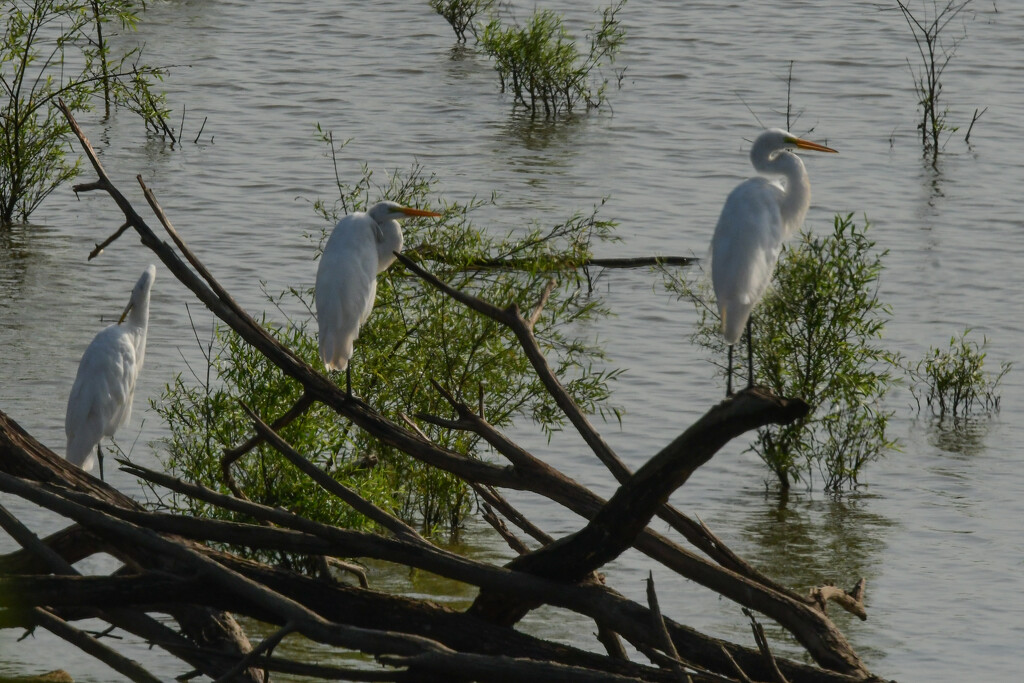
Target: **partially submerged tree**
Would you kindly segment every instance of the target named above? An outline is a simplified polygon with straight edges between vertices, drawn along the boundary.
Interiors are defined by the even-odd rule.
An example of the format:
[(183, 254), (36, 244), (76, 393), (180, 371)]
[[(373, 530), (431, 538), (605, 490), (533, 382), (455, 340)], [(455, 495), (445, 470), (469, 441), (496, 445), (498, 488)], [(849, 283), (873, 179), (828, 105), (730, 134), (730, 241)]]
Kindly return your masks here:
[[(919, 53), (920, 61), (916, 69), (908, 60), (922, 117), (917, 127), (920, 132), (923, 151), (935, 161), (944, 142), (942, 138), (957, 131), (958, 127), (947, 123), (948, 107), (942, 102), (943, 74), (955, 54), (959, 41), (966, 35), (966, 30), (950, 40), (947, 27), (971, 4), (972, 0), (923, 0), (920, 12), (915, 12), (909, 1), (895, 0), (911, 32)], [(975, 122), (985, 112), (976, 110), (965, 137), (968, 141)]]
[(84, 111), (101, 101), (109, 115), (110, 106), (123, 106), (139, 115), (148, 126), (165, 133), (171, 133), (164, 120), (166, 111), (162, 95), (153, 90), (164, 70), (139, 63), (141, 50), (137, 48), (118, 54), (112, 52), (103, 28), (115, 23), (128, 30), (136, 25), (135, 3), (125, 0), (34, 0), (27, 2), (8, 0), (0, 3), (6, 26), (0, 39), (0, 88), (3, 92), (0, 116), (0, 227), (16, 221), (24, 221), (53, 190), (77, 175), (79, 168), (78, 160), (69, 158), (70, 129), (55, 103), (62, 98), (74, 112)]
[(532, 116), (542, 112), (546, 118), (556, 118), (582, 108), (595, 109), (604, 106), (609, 79), (602, 70), (612, 65), (625, 39), (625, 32), (618, 15), (626, 1), (619, 0), (600, 11), (601, 19), (588, 33), (589, 46), (581, 50), (577, 39), (573, 38), (565, 27), (563, 17), (554, 11), (537, 9), (524, 24), (505, 25), (500, 18), (492, 19), (483, 29), (479, 38), (480, 45), (492, 59), (501, 83), (501, 91), (510, 91), (516, 104), (527, 107)]
[(476, 37), (477, 30), (474, 21), (478, 16), (491, 10), (494, 4), (494, 0), (430, 0), (430, 6), (450, 24), (457, 37), (458, 43), (465, 43), (467, 29)]
[[(804, 480), (810, 487), (811, 477), (818, 472), (827, 491), (855, 486), (862, 468), (895, 445), (886, 432), (890, 412), (883, 407), (883, 399), (895, 380), (891, 372), (898, 359), (878, 344), (890, 311), (878, 296), (877, 287), (885, 253), (874, 250), (875, 243), (867, 237), (868, 225), (858, 226), (850, 216), (835, 216), (832, 234), (817, 237), (804, 231), (797, 242), (785, 248), (774, 275), (773, 285), (753, 313), (755, 378), (774, 393), (804, 397), (814, 408), (811, 414), (788, 425), (762, 428), (751, 447), (769, 467), (784, 490), (795, 480)], [(725, 345), (720, 333), (717, 313), (695, 279), (668, 275), (668, 287), (696, 303), (701, 316), (693, 336), (696, 343), (714, 352), (719, 361), (725, 355)]]
[[(317, 205), (332, 227), (339, 211), (359, 211), (383, 198), (414, 207), (440, 203), (444, 218), (429, 223), (410, 221), (404, 225), (406, 255), (420, 263), (431, 262), (435, 273), (453, 286), (487, 300), (545, 301), (534, 324), (539, 346), (560, 377), (572, 377), (566, 388), (575, 403), (588, 413), (620, 414), (608, 401), (608, 382), (617, 374), (594, 367), (602, 356), (592, 342), (566, 334), (569, 325), (605, 315), (599, 297), (588, 292), (583, 272), (588, 267), (595, 242), (612, 239), (612, 224), (594, 213), (573, 216), (549, 229), (532, 228), (495, 238), (473, 226), (470, 216), (479, 203), (449, 203), (434, 195), (435, 180), (415, 165), (407, 172), (389, 172), (387, 185), (375, 186), (366, 168), (354, 183), (339, 183), (339, 198), (332, 210), (321, 202)], [(448, 409), (445, 394), (476, 405), (493, 427), (506, 427), (517, 417), (531, 418), (547, 432), (563, 428), (566, 418), (542, 387), (525, 356), (508, 352), (516, 339), (501, 323), (462, 307), (399, 263), (379, 280), (374, 314), (362, 329), (353, 361), (352, 387), (357, 394), (394, 422), (409, 416), (442, 414)], [(235, 445), (244, 442), (252, 424), (243, 404), (264, 415), (282, 415), (302, 399), (302, 386), (281, 375), (275, 365), (223, 326), (208, 353), (213, 372), (181, 373), (154, 406), (170, 427), (167, 469), (192, 481), (241, 493), (255, 502), (300, 511), (312, 519), (350, 528), (366, 523), (350, 510), (333, 504), (326, 492), (310, 493), (301, 474), (281, 465), (285, 460), (265, 443), (244, 458)], [(423, 464), (335, 417), (324, 406), (312, 406), (287, 426), (279, 425), (283, 436), (318, 465), (378, 505), (427, 530), (457, 534), (472, 503), (472, 490), (460, 479)], [(278, 310), (299, 310), (303, 315), (276, 324), (262, 319), (260, 324), (314, 367), (320, 367), (312, 308), (312, 291), (292, 289), (270, 299)], [(490, 448), (478, 434), (425, 423), (420, 426), (433, 442), (473, 458)], [(184, 510), (201, 514), (217, 512), (187, 497), (175, 498)], [(327, 227), (317, 237), (322, 246)]]
[[(144, 510), (56, 456), (0, 414), (0, 489), (53, 511), (74, 523), (64, 532), (40, 541), (8, 515), (0, 519), (25, 550), (0, 558), (0, 626), (50, 627), (134, 680), (156, 680), (133, 663), (54, 623), (87, 615), (115, 622), (116, 617), (211, 606), (250, 616), (276, 629), (245, 657), (170, 645), (184, 640), (169, 628), (166, 639), (140, 633), (205, 672), (219, 666), (222, 681), (244, 670), (286, 671), (312, 678), (364, 680), (609, 681), (859, 681), (874, 678), (824, 611), (830, 600), (863, 617), (863, 581), (849, 592), (823, 585), (806, 596), (772, 581), (735, 554), (705, 527), (665, 503), (669, 495), (733, 437), (769, 424), (787, 424), (807, 414), (808, 404), (749, 389), (717, 405), (632, 473), (590, 422), (549, 362), (534, 332), (548, 300), (490, 302), (439, 279), (425, 263), (401, 256), (402, 265), (453, 303), (508, 329), (540, 385), (593, 454), (621, 485), (607, 501), (510, 440), (489, 422), (480, 406), (437, 385), (445, 411), (391, 420), (373, 405), (349, 395), (239, 307), (181, 238), (151, 191), (143, 185), (145, 197), (174, 244), (162, 241), (106, 174), (71, 115), (65, 111), (101, 179), (78, 190), (103, 189), (111, 195), (130, 225), (167, 268), (240, 339), (301, 389), (310, 406), (317, 404), (384, 444), (467, 483), (487, 505), (487, 519), (520, 557), (502, 567), (436, 546), (400, 519), (343, 485), (295, 449), (266, 422), (286, 416), (248, 413), (256, 441), (266, 441), (316, 485), (376, 523), (379, 532), (345, 530), (124, 462), (124, 468), (157, 486), (245, 516), (247, 521), (222, 521)], [(756, 621), (754, 649), (705, 635), (662, 614), (650, 583), (647, 606), (628, 599), (604, 584), (597, 571), (631, 547), (675, 573), (783, 626), (804, 649), (814, 665), (774, 656)], [(314, 557), (372, 558), (426, 571), (480, 589), (472, 608), (461, 612), (426, 600), (311, 578), (209, 547), (208, 543)], [(606, 655), (523, 634), (513, 627), (529, 612), (546, 603), (593, 619)], [(587, 519), (579, 532), (553, 540), (509, 504), (499, 489), (530, 491)], [(380, 665), (375, 671), (312, 664), (272, 655), (277, 643), (294, 633), (329, 647), (371, 653)], [(432, 439), (424, 425), (467, 433), (486, 441), (506, 464), (471, 458)], [(105, 576), (76, 577), (68, 564), (101, 550), (115, 555), (131, 570)], [(649, 527), (655, 515), (694, 549)], [(629, 659), (622, 638), (642, 654), (644, 661)], [(116, 598), (117, 611), (100, 610)]]

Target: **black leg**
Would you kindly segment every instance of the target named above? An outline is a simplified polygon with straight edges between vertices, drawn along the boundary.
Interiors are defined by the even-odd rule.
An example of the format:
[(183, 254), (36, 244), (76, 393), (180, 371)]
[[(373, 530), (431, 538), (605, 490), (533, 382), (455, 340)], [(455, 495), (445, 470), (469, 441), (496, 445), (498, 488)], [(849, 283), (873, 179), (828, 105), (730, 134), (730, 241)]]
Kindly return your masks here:
[(753, 352), (752, 329), (752, 316), (748, 318), (748, 319), (746, 328), (748, 345), (748, 388), (752, 387), (754, 383), (753, 366)]
[(99, 444), (97, 444), (97, 452), (99, 468), (101, 480), (105, 481), (104, 476), (103, 460), (103, 456), (101, 448)]
[(733, 355), (734, 345), (730, 344), (728, 347), (728, 357), (727, 380), (727, 387), (726, 398), (732, 396), (732, 371)]
[(351, 360), (346, 367), (346, 386), (347, 394), (350, 398), (352, 396), (351, 381)]

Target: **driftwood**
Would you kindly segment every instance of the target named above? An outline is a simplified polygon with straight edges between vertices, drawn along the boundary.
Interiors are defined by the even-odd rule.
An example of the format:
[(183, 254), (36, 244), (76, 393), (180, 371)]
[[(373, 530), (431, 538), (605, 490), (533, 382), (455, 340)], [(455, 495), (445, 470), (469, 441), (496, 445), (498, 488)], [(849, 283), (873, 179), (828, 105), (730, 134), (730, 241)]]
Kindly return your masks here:
[[(65, 108), (66, 115), (98, 177), (75, 191), (106, 191), (124, 214), (124, 221), (188, 289), (223, 322), (304, 389), (300, 402), (283, 416), (251, 415), (254, 436), (220, 461), (230, 496), (126, 462), (122, 468), (152, 484), (244, 515), (254, 523), (225, 522), (150, 511), (54, 455), (0, 411), (0, 491), (48, 509), (70, 520), (66, 530), (39, 540), (0, 506), (0, 524), (24, 549), (0, 558), (0, 628), (44, 626), (79, 639), (70, 621), (96, 616), (174, 654), (191, 668), (216, 680), (258, 680), (273, 670), (333, 680), (480, 681), (860, 681), (874, 678), (824, 611), (829, 601), (862, 615), (863, 585), (848, 593), (827, 585), (804, 595), (775, 583), (728, 549), (707, 527), (666, 504), (668, 497), (732, 438), (767, 424), (787, 424), (808, 412), (807, 404), (752, 388), (714, 407), (634, 473), (626, 467), (563, 388), (532, 334), (546, 295), (525, 315), (515, 303), (502, 308), (447, 286), (409, 256), (399, 255), (404, 267), (461, 304), (508, 327), (543, 384), (587, 446), (621, 485), (607, 501), (513, 442), (488, 423), (480, 406), (468, 406), (435, 385), (457, 416), (415, 415), (415, 419), (477, 434), (508, 462), (502, 465), (467, 457), (431, 442), (409, 417), (399, 425), (343, 390), (271, 336), (233, 300), (187, 245), (140, 177), (146, 200), (172, 243), (162, 241), (109, 178), (80, 128)], [(485, 517), (518, 556), (505, 567), (475, 560), (436, 546), (410, 526), (341, 485), (281, 438), (277, 430), (319, 402), (381, 441), (469, 483), (485, 507)], [(651, 579), (647, 605), (629, 600), (604, 583), (599, 570), (632, 547), (665, 569), (707, 587), (746, 611), (755, 625), (753, 647), (714, 638), (662, 615)], [(461, 612), (432, 602), (309, 577), (240, 558), (209, 544), (289, 552), (332, 560), (369, 558), (427, 571), (480, 589), (473, 606)], [(271, 445), (315, 484), (377, 523), (383, 532), (365, 533), (336, 528), (248, 500), (231, 476), (231, 465), (262, 441)], [(523, 634), (513, 625), (540, 604), (571, 610), (594, 621), (603, 654)], [(555, 540), (536, 527), (501, 495), (501, 489), (532, 491), (588, 520), (577, 532)], [(379, 669), (357, 670), (292, 661), (273, 654), (277, 644), (293, 634), (330, 646), (375, 655)], [(817, 664), (811, 665), (772, 655), (754, 611), (787, 629)], [(80, 646), (135, 681), (150, 675), (89, 635)], [(71, 565), (99, 551), (120, 559), (124, 567), (109, 576), (79, 576)], [(234, 612), (277, 627), (263, 642), (251, 648), (230, 616)], [(647, 526), (656, 515), (681, 539), (671, 539)], [(180, 632), (154, 620), (149, 613), (169, 614), (178, 621)], [(207, 632), (220, 633), (213, 641), (198, 637)], [(592, 262), (585, 267), (632, 265)], [(503, 263), (480, 263), (478, 267), (510, 267)]]

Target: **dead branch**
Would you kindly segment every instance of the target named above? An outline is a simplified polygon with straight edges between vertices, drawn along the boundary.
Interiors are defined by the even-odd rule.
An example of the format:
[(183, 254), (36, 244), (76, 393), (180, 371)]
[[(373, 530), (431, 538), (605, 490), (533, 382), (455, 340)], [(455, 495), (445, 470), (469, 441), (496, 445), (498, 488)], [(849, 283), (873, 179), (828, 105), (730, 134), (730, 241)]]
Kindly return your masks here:
[(757, 645), (769, 666), (776, 683), (789, 683), (786, 678), (780, 670), (774, 656), (771, 652), (763, 627), (756, 619), (750, 611), (744, 608), (743, 612), (750, 620), (753, 634)]
[[(7, 464), (2, 457), (8, 442), (0, 441), (0, 488), (68, 517), (145, 573), (152, 566), (171, 575), (183, 590), (165, 592), (173, 603), (165, 611), (202, 604), (234, 609), (325, 644), (361, 650), (429, 679), (543, 680), (641, 678), (645, 680), (677, 680), (678, 672), (630, 663), (619, 656), (581, 655), (542, 641), (528, 644), (541, 656), (521, 655), (528, 643), (518, 640), (517, 652), (474, 645), (485, 631), (508, 644), (514, 622), (536, 605), (549, 603), (593, 618), (600, 632), (617, 633), (661, 664), (669, 660), (658, 649), (694, 663), (694, 680), (720, 680), (739, 669), (761, 679), (785, 674), (792, 681), (839, 681), (865, 678), (870, 674), (833, 624), (807, 598), (772, 584), (727, 549), (707, 530), (664, 505), (669, 495), (731, 438), (760, 425), (796, 419), (808, 406), (751, 390), (714, 408), (634, 473), (628, 470), (568, 394), (546, 361), (532, 331), (549, 291), (525, 318), (515, 303), (501, 308), (450, 287), (400, 255), (411, 271), (456, 301), (509, 327), (549, 394), (587, 444), (621, 484), (607, 501), (508, 440), (484, 420), (482, 402), (476, 412), (447, 396), (458, 417), (445, 426), (475, 431), (510, 462), (502, 467), (438, 446), (413, 425), (396, 424), (362, 401), (347, 394), (268, 333), (217, 282), (173, 226), (151, 190), (140, 180), (148, 202), (174, 244), (163, 242), (110, 181), (77, 123), (64, 111), (100, 179), (78, 189), (102, 189), (110, 195), (145, 244), (194, 295), (238, 335), (302, 387), (306, 403), (319, 402), (389, 446), (462, 479), (503, 508), (494, 507), (543, 545), (503, 567), (473, 561), (432, 545), (349, 490), (331, 488), (330, 477), (303, 458), (254, 414), (257, 432), (309, 476), (348, 503), (374, 513), (395, 537), (349, 532), (132, 466), (124, 469), (179, 492), (264, 522), (266, 526), (153, 513), (81, 484), (91, 479), (51, 454)], [(381, 603), (384, 598), (366, 589), (319, 581), (308, 584), (293, 574), (275, 572), (201, 545), (205, 541), (328, 557), (370, 557), (424, 569), (480, 588), (473, 609), (447, 618), (460, 625), (458, 638), (437, 628), (438, 611), (416, 628), (390, 629), (395, 613), (369, 617), (352, 609), (327, 613), (324, 596)], [(760, 652), (716, 640), (661, 616), (655, 621), (656, 603), (641, 605), (598, 583), (595, 571), (632, 546), (676, 572), (773, 619), (793, 633), (822, 668), (766, 657)], [(533, 491), (581, 515), (588, 522), (578, 531), (556, 541), (548, 538), (499, 496), (499, 488)], [(700, 558), (646, 527), (655, 515), (666, 516), (715, 561)], [(220, 670), (274, 659), (260, 652), (247, 658), (240, 652)], [(402, 616), (426, 608), (423, 601), (403, 601)], [(26, 563), (23, 555), (0, 558), (0, 566)], [(83, 576), (50, 576), (50, 581), (87, 582)], [(121, 584), (136, 577), (106, 577)], [(89, 613), (88, 605), (65, 607)], [(57, 566), (52, 557), (35, 563)]]
[(657, 598), (654, 583), (653, 572), (649, 572), (647, 582), (647, 592), (648, 604), (651, 611), (652, 619), (655, 630), (661, 635), (662, 642), (661, 649), (672, 661), (672, 668), (681, 682), (685, 683), (687, 678), (678, 652), (673, 643), (664, 621)]
[[(151, 674), (135, 661), (121, 655), (92, 636), (72, 626), (47, 610), (36, 606), (31, 611), (31, 618), (34, 622), (61, 638), (108, 665), (112, 669), (137, 683), (160, 683), (160, 679)], [(241, 673), (243, 669), (239, 669), (237, 673)]]
[(105, 248), (117, 239), (124, 232), (130, 227), (130, 224), (126, 222), (113, 234), (101, 243), (95, 245), (94, 249), (90, 253), (87, 258), (87, 260), (91, 260), (103, 252)]
[(845, 610), (859, 617), (862, 621), (868, 619), (864, 602), (864, 597), (866, 585), (866, 580), (862, 577), (852, 590), (846, 591), (831, 584), (815, 587), (810, 590), (810, 597), (822, 611), (826, 611), (828, 601), (834, 601)]
[[(223, 665), (205, 658), (198, 659), (183, 649), (181, 645), (206, 644), (212, 649), (222, 649), (236, 656), (242, 655), (250, 649), (250, 644), (232, 617), (207, 608), (183, 606), (173, 614), (187, 637), (183, 637), (148, 616), (126, 613), (107, 614), (112, 623), (145, 639), (152, 640), (158, 635), (167, 644), (165, 649), (206, 673), (216, 676), (223, 670)], [(87, 494), (90, 498), (128, 509), (142, 509), (136, 502), (57, 456), (40, 444), (0, 410), (0, 472), (38, 482), (49, 482)], [(139, 561), (144, 564), (160, 566), (152, 558), (140, 557)], [(247, 681), (262, 681), (262, 676), (250, 671)], [(54, 562), (54, 558), (44, 551), (44, 563)], [(55, 569), (51, 564), (46, 571)]]
[(400, 537), (415, 542), (426, 543), (425, 539), (409, 525), (375, 505), (331, 477), (296, 451), (269, 426), (265, 423), (247, 406), (243, 404), (243, 408), (253, 421), (258, 434), (277, 450), (297, 468), (326, 490), (346, 503), (358, 512)]

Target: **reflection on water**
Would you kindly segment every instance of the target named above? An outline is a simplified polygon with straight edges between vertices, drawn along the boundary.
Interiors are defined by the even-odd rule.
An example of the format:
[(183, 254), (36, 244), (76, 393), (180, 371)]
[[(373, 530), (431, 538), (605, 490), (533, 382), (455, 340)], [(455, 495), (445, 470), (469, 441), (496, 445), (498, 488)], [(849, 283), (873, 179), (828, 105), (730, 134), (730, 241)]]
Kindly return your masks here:
[(936, 448), (951, 454), (959, 454), (969, 456), (976, 456), (982, 454), (986, 447), (986, 439), (993, 425), (993, 417), (948, 417), (943, 419), (934, 418), (927, 421), (928, 443)]
[(802, 590), (829, 582), (850, 588), (861, 576), (870, 579), (879, 555), (886, 547), (886, 530), (893, 526), (894, 522), (870, 511), (871, 496), (858, 493), (844, 495), (779, 493), (765, 492), (758, 507), (748, 502), (749, 514), (740, 532), (751, 551), (750, 559), (768, 574), (793, 589)]
[(24, 297), (26, 285), (30, 280), (30, 273), (38, 264), (48, 258), (45, 248), (46, 240), (55, 236), (56, 230), (41, 225), (25, 224), (16, 224), (0, 228), (0, 311), (18, 305)]
[[(849, 591), (861, 578), (866, 579), (869, 619), (871, 594), (881, 561), (888, 546), (889, 533), (897, 522), (871, 511), (872, 496), (860, 493), (844, 495), (779, 494), (767, 492), (756, 498), (749, 496), (741, 529), (744, 556), (767, 575), (799, 593), (805, 594), (814, 587), (830, 583)], [(831, 604), (828, 613), (859, 650), (866, 646), (858, 642), (859, 619)], [(773, 623), (764, 625), (773, 638), (789, 641), (791, 636)]]

